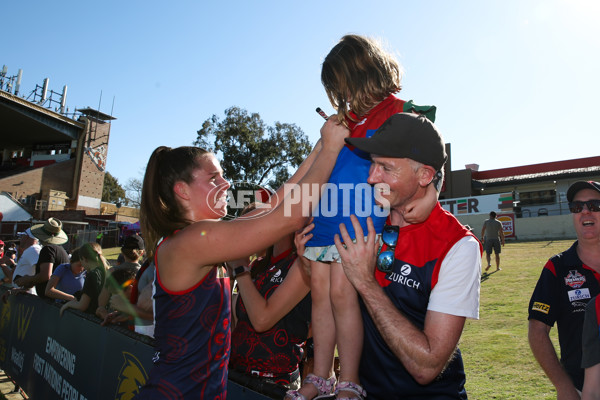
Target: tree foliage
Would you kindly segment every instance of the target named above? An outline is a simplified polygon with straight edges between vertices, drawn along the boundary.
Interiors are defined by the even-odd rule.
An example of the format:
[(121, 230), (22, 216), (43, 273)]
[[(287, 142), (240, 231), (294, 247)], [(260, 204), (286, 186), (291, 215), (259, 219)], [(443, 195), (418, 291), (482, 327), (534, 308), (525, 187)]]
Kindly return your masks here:
[(104, 180), (101, 200), (105, 202), (115, 203), (119, 202), (123, 202), (125, 198), (125, 190), (121, 186), (118, 181), (118, 179), (114, 177), (107, 171), (104, 176)]
[(265, 185), (275, 189), (282, 185), (290, 176), (289, 169), (297, 167), (306, 157), (312, 148), (308, 138), (300, 128), (294, 124), (276, 122), (273, 126), (266, 126), (258, 113), (250, 113), (235, 106), (225, 110), (225, 117), (222, 121), (215, 115), (205, 121), (197, 132), (198, 136), (194, 144), (212, 151), (223, 158), (222, 166), (226, 178), (232, 181), (242, 181), (251, 182), (258, 185)]
[(124, 188), (126, 192), (126, 204), (132, 207), (139, 208), (141, 203), (141, 196), (143, 183), (142, 180), (135, 178), (130, 178), (126, 184)]

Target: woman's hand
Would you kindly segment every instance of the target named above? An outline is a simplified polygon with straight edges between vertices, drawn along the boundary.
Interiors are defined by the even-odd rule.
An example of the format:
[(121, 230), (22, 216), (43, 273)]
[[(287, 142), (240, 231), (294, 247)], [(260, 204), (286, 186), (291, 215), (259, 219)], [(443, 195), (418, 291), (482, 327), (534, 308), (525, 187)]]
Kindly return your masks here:
[(314, 218), (310, 217), (309, 224), (299, 231), (297, 231), (294, 237), (294, 243), (299, 260), (305, 272), (310, 276), (310, 261), (303, 256), (305, 249), (306, 244), (313, 236), (311, 232), (315, 226), (313, 222)]
[(338, 122), (337, 118), (329, 118), (322, 127), (320, 131), (321, 135), (322, 147), (325, 150), (333, 150), (337, 152), (342, 149), (345, 144), (344, 139), (350, 136), (350, 130), (346, 127)]

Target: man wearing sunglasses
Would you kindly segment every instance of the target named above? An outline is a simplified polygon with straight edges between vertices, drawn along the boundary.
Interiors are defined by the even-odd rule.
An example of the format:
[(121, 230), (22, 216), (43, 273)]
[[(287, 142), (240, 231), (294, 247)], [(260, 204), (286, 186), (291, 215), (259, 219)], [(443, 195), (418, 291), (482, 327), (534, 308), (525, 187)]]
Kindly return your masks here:
[[(600, 183), (591, 181), (577, 181), (570, 186), (567, 192), (567, 197), (577, 238), (576, 242), (567, 250), (550, 258), (543, 268), (529, 304), (529, 343), (535, 357), (556, 389), (558, 399), (579, 399), (584, 379), (584, 371), (581, 367), (582, 357), (582, 335), (585, 310), (587, 303), (600, 292)], [(556, 322), (559, 336), (560, 361), (548, 333)]]
[[(474, 235), (437, 203), (431, 211), (426, 221), (418, 224), (411, 224), (404, 220), (405, 205), (422, 199), (429, 185), (433, 183), (438, 189), (443, 177), (441, 172), (446, 161), (445, 145), (436, 127), (424, 117), (412, 114), (401, 113), (392, 116), (369, 138), (349, 138), (347, 142), (370, 155), (372, 163), (368, 180), (379, 191), (378, 202), (390, 208), (390, 214), (380, 239), (376, 238), (372, 222), (368, 221), (367, 241), (352, 242), (344, 225), (340, 225), (341, 238), (336, 235), (335, 242), (346, 274), (362, 299), (361, 308), (364, 321), (364, 343), (360, 368), (360, 380), (371, 399), (445, 398), (466, 399), (464, 366), (457, 346), (466, 318), (478, 319), (481, 258), (481, 245)], [(351, 218), (358, 238), (364, 234), (356, 219)]]

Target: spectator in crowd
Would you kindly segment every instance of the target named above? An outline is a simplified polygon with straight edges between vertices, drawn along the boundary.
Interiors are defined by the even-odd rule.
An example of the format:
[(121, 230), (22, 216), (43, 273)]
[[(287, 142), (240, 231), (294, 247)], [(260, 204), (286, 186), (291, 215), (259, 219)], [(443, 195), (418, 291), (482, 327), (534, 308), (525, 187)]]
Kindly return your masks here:
[(486, 273), (491, 266), (491, 256), (492, 250), (495, 254), (496, 270), (497, 271), (501, 270), (500, 265), (500, 260), (501, 246), (505, 246), (505, 239), (502, 224), (496, 217), (497, 216), (496, 212), (492, 211), (489, 214), (489, 219), (485, 220), (482, 229), (481, 236), (484, 250), (486, 254), (487, 266), (485, 269)]
[(43, 223), (35, 225), (31, 227), (30, 231), (40, 242), (43, 246), (39, 254), (39, 257), (35, 266), (35, 273), (31, 276), (27, 276), (22, 279), (22, 285), (28, 287), (35, 285), (35, 289), (39, 297), (46, 297), (45, 291), (46, 287), (55, 267), (70, 261), (68, 254), (62, 246), (68, 241), (68, 237), (62, 229), (62, 222), (55, 218), (50, 218)]
[(17, 262), (16, 252), (13, 248), (9, 248), (2, 252), (4, 253), (0, 257), (0, 266), (1, 270), (0, 274), (0, 278), (2, 281), (2, 283), (12, 283), (13, 272), (16, 266)]
[(311, 224), (296, 234), (294, 247), (294, 235), (289, 235), (276, 242), (265, 268), (252, 279), (251, 270), (265, 260), (257, 259), (248, 267), (242, 260), (229, 264), (231, 275), (236, 279), (240, 296), (234, 305), (237, 323), (232, 333), (232, 343), (230, 368), (256, 380), (280, 385), (288, 389), (300, 389), (300, 365), (302, 358), (302, 347), (308, 337), (311, 316), (310, 277), (302, 263), (305, 258), (297, 256), (296, 250), (301, 254), (304, 250), (304, 245), (311, 237), (310, 231), (315, 226)]
[[(341, 237), (336, 235), (335, 242), (346, 275), (363, 300), (361, 306), (364, 325), (364, 341), (360, 367), (360, 380), (367, 392), (369, 400), (386, 399), (466, 399), (465, 373), (458, 344), (466, 318), (478, 318), (481, 265), (481, 246), (475, 236), (437, 203), (423, 223), (413, 224), (404, 219), (403, 207), (410, 202), (423, 201), (429, 204), (426, 192), (446, 162), (445, 145), (435, 126), (423, 116), (406, 113), (392, 115), (370, 138), (348, 138), (347, 143), (371, 155), (372, 162), (368, 182), (377, 187), (386, 186), (377, 202), (390, 205), (390, 216), (383, 230), (380, 244), (377, 239), (372, 221), (368, 218), (368, 231), (367, 240), (352, 241), (344, 225), (340, 225)], [(351, 217), (357, 237), (363, 237), (364, 233), (356, 218)]]
[(582, 340), (582, 368), (585, 368), (584, 383), (582, 393), (582, 400), (600, 400), (600, 296), (595, 296), (586, 306)]
[[(337, 193), (326, 200), (337, 199), (333, 215), (320, 212), (315, 213), (315, 227), (313, 239), (308, 244), (304, 256), (311, 260), (311, 284), (313, 332), (315, 354), (314, 363), (314, 374), (309, 375), (299, 392), (290, 393), (290, 398), (301, 395), (311, 399), (316, 395), (330, 394), (334, 387), (335, 377), (325, 376), (332, 368), (336, 343), (341, 367), (339, 379), (345, 383), (337, 387), (353, 386), (352, 391), (341, 390), (340, 396), (348, 395), (355, 391), (361, 391), (358, 376), (359, 359), (362, 342), (362, 324), (357, 295), (343, 273), (336, 250), (333, 240), (334, 234), (338, 233), (340, 223), (347, 224), (352, 239), (356, 238), (349, 219), (349, 214), (359, 214), (361, 224), (366, 231), (366, 217), (371, 215), (379, 234), (387, 218), (387, 211), (374, 203), (374, 191), (363, 190), (369, 171), (370, 161), (361, 156), (360, 152), (349, 146), (342, 150), (330, 178), (330, 188), (336, 188)], [(393, 55), (389, 53), (375, 40), (357, 35), (346, 35), (331, 50), (324, 60), (321, 73), (321, 80), (330, 101), (338, 113), (333, 118), (351, 129), (351, 137), (368, 137), (390, 116), (399, 112), (418, 109), (424, 112), (429, 111), (432, 119), (435, 113), (435, 107), (428, 106), (421, 108), (398, 98), (393, 95), (401, 90), (401, 67)], [(405, 213), (406, 219), (422, 222), (427, 214), (427, 206), (419, 209), (407, 203)], [(432, 185), (428, 191), (431, 207), (436, 203), (438, 194)], [(316, 388), (324, 388), (325, 392)]]
[(154, 279), (154, 263), (147, 259), (135, 276), (129, 292), (129, 298), (126, 299), (122, 296), (112, 294), (110, 298), (110, 306), (115, 310), (125, 314), (130, 315), (134, 318), (134, 330), (138, 333), (153, 337), (154, 335), (154, 322), (152, 298), (152, 283)]
[(152, 301), (152, 286), (155, 276), (155, 265), (153, 260), (147, 259), (137, 273), (133, 287), (130, 300), (134, 306), (135, 330), (138, 333), (153, 337), (154, 335), (154, 321)]
[(27, 282), (26, 278), (35, 275), (35, 266), (38, 261), (40, 252), (42, 248), (37, 237), (33, 235), (29, 227), (26, 231), (19, 233), (20, 239), (20, 243), (19, 250), (22, 251), (15, 269), (13, 272), (13, 284), (17, 287), (21, 287), (27, 292), (36, 295), (35, 288), (30, 285), (26, 286)]
[[(108, 293), (109, 299), (106, 309), (107, 313), (103, 320), (102, 326), (110, 323), (133, 328), (131, 313), (129, 310), (132, 306), (129, 300), (137, 271), (133, 268), (117, 268), (109, 271), (103, 290)], [(122, 311), (114, 307), (113, 302), (123, 305), (124, 310)]]
[(84, 286), (85, 278), (86, 274), (85, 269), (81, 262), (80, 253), (80, 248), (74, 250), (71, 255), (69, 263), (61, 264), (56, 268), (46, 286), (45, 293), (46, 297), (55, 299), (60, 302), (64, 302), (74, 300), (78, 300), (81, 296), (81, 292)]
[(66, 303), (61, 308), (60, 313), (61, 317), (65, 310), (69, 308), (73, 308), (93, 315), (98, 307), (98, 297), (106, 279), (106, 272), (108, 268), (108, 263), (102, 255), (92, 243), (86, 243), (80, 249), (80, 260), (86, 271), (86, 277), (80, 300), (72, 300)]
[[(600, 283), (597, 278), (600, 271), (600, 182), (577, 181), (570, 186), (567, 192), (567, 197), (577, 238), (574, 244), (567, 250), (550, 258), (544, 266), (529, 303), (529, 343), (534, 356), (556, 389), (558, 399), (578, 399), (584, 383), (584, 371), (582, 367), (582, 334), (585, 308), (590, 299), (600, 294)], [(550, 329), (557, 323), (560, 351), (560, 361), (550, 338)]]
[(288, 185), (271, 197), (269, 205), (273, 210), (260, 218), (250, 219), (219, 220), (227, 214), (227, 191), (229, 184), (223, 177), (221, 168), (214, 154), (200, 148), (188, 147), (171, 148), (159, 147), (151, 155), (144, 179), (141, 204), (141, 224), (146, 246), (155, 257), (155, 336), (157, 350), (154, 367), (136, 399), (181, 397), (214, 398), (226, 398), (227, 370), (230, 351), (230, 284), (220, 263), (245, 257), (264, 249), (284, 236), (302, 227), (307, 221), (301, 210), (314, 207), (313, 196), (305, 196), (314, 184), (324, 184), (329, 175), (349, 130), (333, 121), (327, 121), (321, 130), (321, 140), (289, 182), (298, 184), (290, 193)]
[(121, 248), (121, 253), (123, 256), (123, 260), (118, 266), (114, 267), (119, 269), (124, 268), (130, 268), (135, 269), (136, 273), (140, 269), (141, 265), (141, 261), (145, 253), (145, 246), (143, 238), (137, 234), (132, 234), (124, 239), (123, 244)]
[[(117, 270), (123, 269), (127, 269), (132, 271), (134, 277), (141, 266), (139, 262), (144, 254), (144, 242), (140, 235), (134, 234), (129, 236), (124, 240), (120, 255), (123, 255), (123, 260), (124, 261), (109, 269), (110, 273)], [(111, 311), (108, 306), (111, 294), (107, 287), (111, 282), (111, 273), (107, 279), (107, 284), (102, 290), (98, 299), (98, 308), (96, 311), (96, 315), (107, 323), (112, 322), (118, 322), (114, 319), (120, 315)], [(118, 320), (122, 320), (122, 318), (118, 318)]]

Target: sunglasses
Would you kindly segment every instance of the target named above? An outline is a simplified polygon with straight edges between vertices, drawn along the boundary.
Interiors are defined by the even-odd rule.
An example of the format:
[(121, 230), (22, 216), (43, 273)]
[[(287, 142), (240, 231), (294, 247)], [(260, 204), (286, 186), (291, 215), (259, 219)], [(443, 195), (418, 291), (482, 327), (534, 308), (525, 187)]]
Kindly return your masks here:
[(579, 213), (583, 211), (584, 206), (586, 206), (590, 212), (600, 212), (600, 200), (594, 199), (595, 200), (581, 201), (574, 201), (568, 203), (569, 209), (571, 213)]
[(381, 247), (377, 258), (376, 267), (382, 272), (387, 273), (391, 272), (395, 259), (394, 254), (398, 239), (399, 231), (399, 227), (392, 225), (385, 225), (383, 229), (381, 238), (382, 238), (383, 243), (387, 246), (387, 250), (381, 252)]

